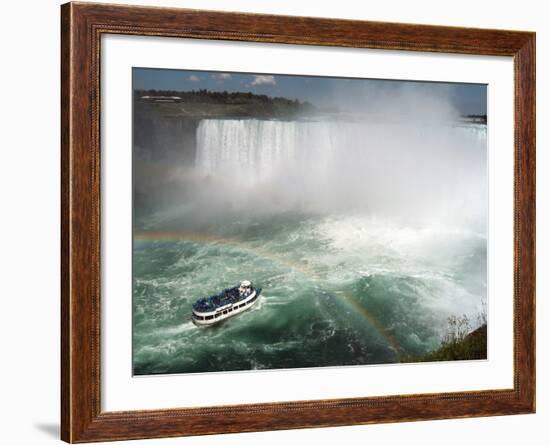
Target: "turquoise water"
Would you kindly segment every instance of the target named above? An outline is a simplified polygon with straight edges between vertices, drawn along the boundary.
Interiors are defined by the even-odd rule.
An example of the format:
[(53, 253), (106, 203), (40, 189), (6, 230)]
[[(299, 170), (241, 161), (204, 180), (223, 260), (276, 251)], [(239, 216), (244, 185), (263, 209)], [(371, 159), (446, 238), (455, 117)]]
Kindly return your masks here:
[[(334, 217), (298, 214), (283, 214), (246, 220), (238, 219), (192, 231), (170, 232), (159, 241), (137, 236), (134, 247), (134, 374), (157, 374), (395, 363), (412, 354), (421, 354), (437, 347), (445, 330), (447, 316), (465, 313), (474, 319), (486, 291), (486, 238), (477, 232), (435, 227), (400, 227), (385, 221), (357, 216)], [(262, 296), (252, 309), (211, 327), (196, 327), (190, 320), (191, 306), (194, 300), (238, 283), (241, 279), (249, 279), (263, 289)]]
[[(136, 170), (135, 185), (153, 183), (147, 195), (151, 208), (137, 208), (134, 221), (133, 352), (134, 373), (138, 375), (396, 363), (437, 348), (447, 330), (447, 317), (468, 315), (473, 327), (486, 297), (487, 238), (486, 233), (486, 126), (368, 124), (343, 122), (304, 122), (220, 119), (207, 119), (198, 124), (194, 165), (174, 165), (148, 160), (145, 168)], [(196, 299), (217, 293), (246, 279), (264, 291), (252, 309), (211, 327), (196, 327), (191, 321), (191, 305)]]

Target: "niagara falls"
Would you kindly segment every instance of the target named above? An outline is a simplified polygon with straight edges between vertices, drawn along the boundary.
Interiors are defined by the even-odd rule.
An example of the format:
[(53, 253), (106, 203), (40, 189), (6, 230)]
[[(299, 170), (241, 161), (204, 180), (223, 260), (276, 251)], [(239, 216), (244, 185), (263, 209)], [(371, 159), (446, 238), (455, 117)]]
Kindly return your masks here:
[[(290, 88), (300, 80), (277, 76), (263, 89), (287, 86), (288, 96), (241, 92), (247, 75), (234, 73), (224, 81), (236, 80), (234, 90), (216, 92), (140, 90), (134, 94), (133, 375), (145, 375), (391, 364), (425, 361), (485, 359), (487, 346), (476, 344), (487, 323), (487, 123), (484, 88), (472, 89), (484, 96), (472, 106), (467, 87), (438, 86), (404, 87), (384, 86), (370, 97), (371, 106), (364, 106), (350, 88), (349, 101), (335, 100), (329, 94), (321, 104), (320, 89), (298, 100)], [(197, 326), (190, 318), (194, 301), (249, 279), (262, 290), (257, 302), (248, 310), (212, 326)], [(475, 353), (463, 356), (448, 352), (452, 342), (477, 348)], [(210, 88), (221, 88), (219, 79), (206, 72), (190, 72), (188, 78), (210, 79)], [(348, 91), (343, 79), (332, 79), (341, 99)]]

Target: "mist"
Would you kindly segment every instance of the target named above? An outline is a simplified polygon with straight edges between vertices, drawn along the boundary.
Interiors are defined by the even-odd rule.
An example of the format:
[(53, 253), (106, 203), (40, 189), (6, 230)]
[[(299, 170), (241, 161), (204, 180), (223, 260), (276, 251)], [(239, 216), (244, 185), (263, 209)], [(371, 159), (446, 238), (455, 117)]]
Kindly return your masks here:
[(199, 122), (196, 134), (196, 153), (192, 165), (176, 165), (167, 167), (165, 181), (174, 206), (190, 207), (193, 221), (223, 218), (225, 213), (268, 214), (291, 212), (326, 214), (356, 214), (376, 217), (409, 224), (465, 224), (484, 231), (487, 205), (486, 162), (486, 130), (484, 125), (467, 124), (460, 121), (458, 112), (444, 95), (429, 95), (424, 91), (413, 91), (409, 89), (393, 91), (391, 98), (382, 92), (368, 96), (363, 105), (339, 103), (338, 109), (353, 109), (352, 113), (338, 113), (313, 119), (306, 118), (289, 121), (248, 119), (206, 119)]
[[(334, 91), (322, 91), (329, 106), (317, 106), (298, 115), (288, 103), (281, 113), (264, 114), (270, 98), (250, 98), (247, 106), (224, 99), (208, 104), (208, 97), (200, 97), (201, 102), (164, 104), (138, 102), (134, 130), (134, 354), (134, 373), (144, 374), (358, 365), (402, 362), (437, 349), (447, 333), (449, 317), (466, 316), (473, 330), (482, 324), (477, 319), (487, 300), (487, 126), (466, 117), (446, 89), (395, 83), (379, 88), (358, 85), (353, 97), (338, 93), (342, 79), (333, 80)], [(245, 279), (264, 289), (256, 307), (208, 332), (195, 328), (189, 318), (193, 301)]]

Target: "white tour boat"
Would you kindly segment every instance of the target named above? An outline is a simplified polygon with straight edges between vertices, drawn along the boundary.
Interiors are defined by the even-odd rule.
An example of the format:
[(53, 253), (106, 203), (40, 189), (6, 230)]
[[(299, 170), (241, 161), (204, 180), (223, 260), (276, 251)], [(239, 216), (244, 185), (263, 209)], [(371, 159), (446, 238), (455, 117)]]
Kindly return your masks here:
[(262, 289), (253, 287), (251, 281), (241, 281), (239, 285), (232, 288), (226, 289), (219, 294), (197, 300), (193, 305), (192, 310), (192, 320), (197, 325), (211, 325), (238, 314), (250, 308), (257, 301)]

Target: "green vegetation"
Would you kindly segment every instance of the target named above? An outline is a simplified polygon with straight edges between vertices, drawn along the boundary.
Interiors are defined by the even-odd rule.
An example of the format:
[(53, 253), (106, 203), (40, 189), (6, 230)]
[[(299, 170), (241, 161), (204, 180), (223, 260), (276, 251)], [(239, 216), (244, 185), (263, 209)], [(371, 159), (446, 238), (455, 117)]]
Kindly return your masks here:
[(252, 117), (259, 118), (275, 118), (290, 119), (298, 116), (315, 114), (317, 110), (313, 105), (306, 101), (302, 102), (297, 99), (293, 100), (281, 97), (273, 97), (245, 92), (210, 91), (205, 89), (185, 91), (134, 90), (134, 103), (139, 110), (158, 110), (167, 115), (195, 118), (235, 117), (240, 118)]
[(459, 317), (453, 316), (448, 318), (448, 331), (439, 347), (435, 350), (424, 355), (420, 356), (407, 357), (403, 362), (420, 362), (443, 361), (468, 360), (487, 359), (487, 326), (486, 313), (484, 308), (484, 312), (478, 317), (481, 324), (477, 329), (471, 331), (470, 325), (470, 321), (466, 315)]

